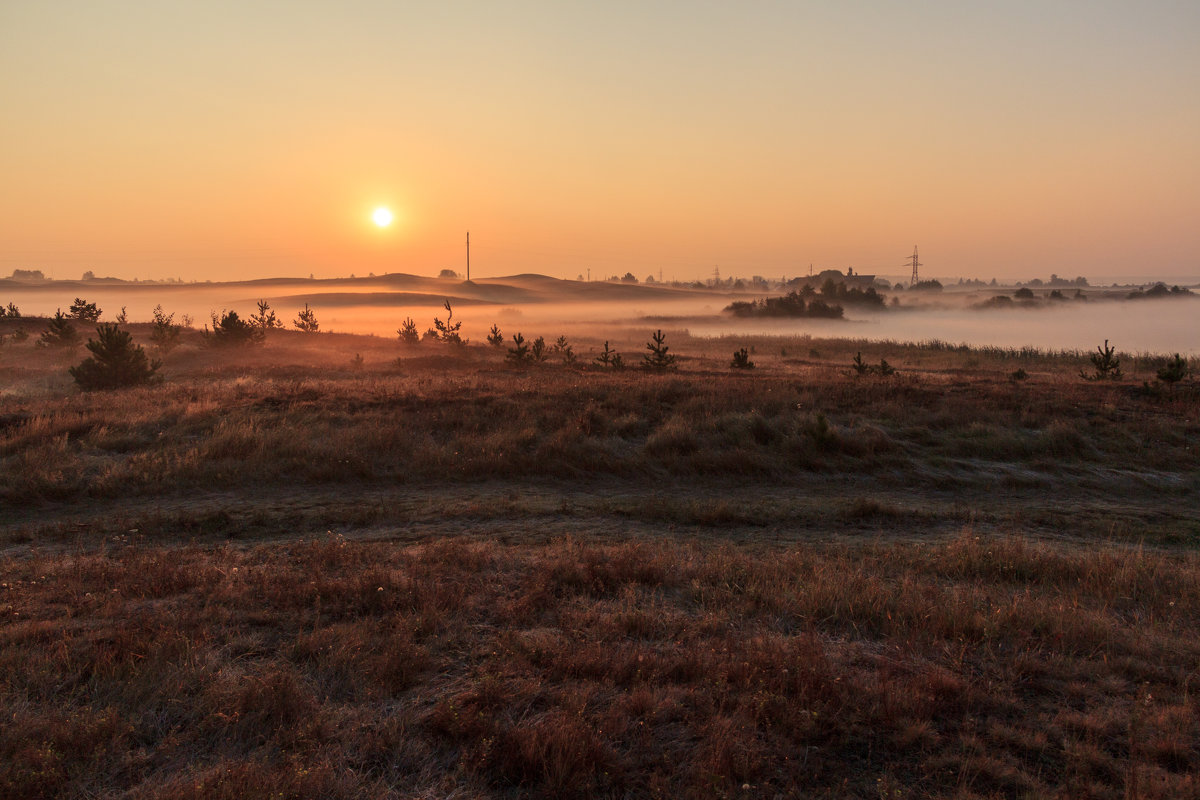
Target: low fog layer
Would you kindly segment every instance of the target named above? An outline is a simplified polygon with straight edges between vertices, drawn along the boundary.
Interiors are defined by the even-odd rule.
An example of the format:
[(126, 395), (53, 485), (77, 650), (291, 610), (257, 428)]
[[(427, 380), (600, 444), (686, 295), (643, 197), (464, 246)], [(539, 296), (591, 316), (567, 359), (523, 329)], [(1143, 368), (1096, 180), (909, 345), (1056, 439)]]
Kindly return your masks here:
[(754, 295), (597, 282), (583, 283), (528, 275), (466, 282), (400, 275), (354, 281), (254, 281), (220, 284), (115, 284), (67, 282), (23, 285), (6, 282), (0, 290), (0, 305), (15, 301), (25, 316), (52, 315), (56, 309), (66, 310), (76, 296), (96, 303), (104, 310), (103, 320), (113, 320), (124, 306), (129, 321), (149, 321), (156, 304), (179, 320), (186, 314), (197, 328), (209, 322), (212, 313), (231, 309), (246, 317), (255, 310), (258, 299), (266, 299), (287, 328), (306, 303), (315, 311), (322, 330), (393, 337), (406, 316), (412, 318), (421, 332), (432, 326), (434, 317), (446, 318), (443, 302), (449, 298), (465, 338), (481, 342), (495, 323), (507, 337), (519, 331), (528, 337), (561, 335), (614, 340), (658, 328), (685, 329), (695, 336), (761, 335), (846, 337), (917, 342), (939, 339), (951, 343), (1060, 350), (1090, 350), (1106, 339), (1125, 351), (1200, 355), (1200, 297), (1124, 300), (1124, 292), (1089, 291), (1089, 300), (1039, 301), (1040, 306), (982, 310), (974, 306), (997, 292), (884, 293), (901, 304), (877, 311), (848, 306), (845, 320), (736, 318), (721, 311), (732, 299), (753, 299)]

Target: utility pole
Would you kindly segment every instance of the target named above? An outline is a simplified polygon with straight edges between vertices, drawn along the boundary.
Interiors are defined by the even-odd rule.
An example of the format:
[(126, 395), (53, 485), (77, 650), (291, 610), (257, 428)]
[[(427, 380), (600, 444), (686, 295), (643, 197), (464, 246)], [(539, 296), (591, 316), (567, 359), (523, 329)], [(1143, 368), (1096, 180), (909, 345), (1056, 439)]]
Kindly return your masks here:
[(469, 230), (466, 236), (466, 280), (470, 282), (470, 245)]

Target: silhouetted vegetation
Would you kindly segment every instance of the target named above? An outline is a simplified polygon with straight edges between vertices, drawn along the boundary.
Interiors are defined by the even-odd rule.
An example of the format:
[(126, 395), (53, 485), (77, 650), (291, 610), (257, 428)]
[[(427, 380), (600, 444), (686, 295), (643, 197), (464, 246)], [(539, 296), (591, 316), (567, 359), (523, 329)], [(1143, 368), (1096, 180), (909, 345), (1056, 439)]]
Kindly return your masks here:
[(507, 361), (520, 365), (526, 364), (532, 360), (532, 356), (530, 352), (530, 345), (525, 340), (521, 332), (518, 332), (512, 336), (514, 343), (512, 347), (508, 349), (506, 356)]
[(304, 309), (299, 312), (297, 318), (293, 323), (296, 328), (303, 332), (310, 333), (314, 333), (319, 331), (319, 323), (314, 311), (309, 306), (306, 302)]
[(266, 300), (259, 300), (257, 303), (257, 311), (250, 316), (249, 324), (256, 328), (259, 333), (261, 341), (265, 341), (266, 336), (270, 331), (283, 328), (283, 323), (277, 317), (275, 313), (270, 307)]
[(77, 320), (89, 322), (94, 322), (98, 320), (102, 313), (100, 308), (94, 303), (88, 302), (77, 296), (70, 307), (70, 316)]
[(793, 291), (784, 296), (763, 298), (755, 301), (735, 301), (724, 309), (738, 317), (799, 317), (822, 318), (840, 318), (844, 316), (843, 306), (829, 304), (811, 292), (808, 300), (802, 291)]
[(624, 365), (623, 359), (620, 353), (610, 348), (610, 343), (606, 340), (604, 343), (603, 349), (595, 359), (596, 363), (605, 368), (621, 369)]
[(1156, 375), (1158, 380), (1173, 387), (1177, 383), (1186, 379), (1189, 375), (1190, 369), (1186, 360), (1176, 353), (1163, 367), (1157, 370)]
[(150, 362), (141, 346), (134, 344), (131, 335), (113, 322), (98, 326), (96, 339), (89, 339), (86, 346), (92, 355), (80, 364), (68, 370), (80, 388), (86, 391), (122, 388), (144, 384), (150, 382), (161, 365), (158, 361)]
[(401, 326), (397, 331), (398, 336), (402, 344), (409, 345), (415, 345), (419, 343), (421, 338), (415, 322), (411, 317), (406, 317)]
[(69, 318), (59, 308), (50, 321), (46, 330), (39, 336), (38, 345), (51, 348), (71, 348), (77, 346), (80, 342), (80, 336), (71, 323)]
[(229, 310), (219, 315), (215, 312), (211, 313), (212, 330), (205, 326), (202, 334), (203, 340), (209, 347), (224, 348), (240, 347), (263, 344), (265, 338), (264, 327), (242, 320), (235, 311)]
[(731, 368), (740, 369), (751, 369), (755, 367), (754, 362), (750, 360), (747, 348), (741, 348), (733, 353), (731, 364)]
[(488, 343), (492, 346), (498, 348), (503, 347), (504, 338), (497, 324), (493, 324), (486, 338)]
[(1103, 345), (1097, 347), (1097, 352), (1090, 355), (1090, 360), (1094, 371), (1090, 376), (1081, 369), (1080, 376), (1090, 380), (1116, 380), (1122, 377), (1119, 359), (1115, 356), (1115, 347), (1110, 347), (1107, 338)]
[(444, 307), (447, 312), (447, 318), (445, 322), (436, 317), (434, 319), (435, 338), (443, 343), (455, 345), (461, 345), (466, 344), (459, 333), (463, 322), (453, 322), (453, 311), (449, 300), (444, 300)]
[(642, 368), (647, 370), (660, 372), (676, 369), (676, 355), (668, 352), (670, 348), (665, 343), (665, 336), (661, 329), (652, 334), (651, 341), (646, 344), (646, 348), (649, 352), (643, 355)]
[(174, 323), (174, 314), (166, 314), (160, 304), (155, 307), (152, 316), (152, 328), (150, 336), (151, 342), (160, 353), (167, 354), (177, 346), (181, 330), (181, 326)]

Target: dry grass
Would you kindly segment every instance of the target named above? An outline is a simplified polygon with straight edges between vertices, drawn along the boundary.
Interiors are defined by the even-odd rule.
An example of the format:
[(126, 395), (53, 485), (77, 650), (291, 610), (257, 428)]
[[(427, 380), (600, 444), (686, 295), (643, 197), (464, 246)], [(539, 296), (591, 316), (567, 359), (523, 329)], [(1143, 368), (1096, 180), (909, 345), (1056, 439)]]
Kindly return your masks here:
[(360, 543), (330, 537), (285, 545), (167, 549), (140, 546), (7, 559), (0, 599), (0, 797), (256, 797), (563, 796), (862, 796), (1007, 797), (1185, 797), (1200, 791), (1200, 720), (1195, 695), (1200, 649), (1193, 626), (1200, 613), (1200, 560), (1126, 548), (1052, 548), (1015, 537), (981, 538), (967, 531), (940, 546), (880, 544), (849, 547), (739, 548), (670, 543), (503, 545), (444, 540), (418, 546)]
[[(70, 358), (5, 344), (0, 398), (0, 690), (0, 797), (1017, 797), (1174, 798), (1200, 795), (1200, 709), (1197, 705), (1200, 601), (1200, 396), (1192, 386), (1155, 394), (1141, 391), (1142, 375), (1114, 385), (1080, 381), (1074, 356), (814, 340), (745, 340), (760, 368), (736, 375), (727, 368), (730, 343), (667, 335), (683, 366), (670, 376), (549, 365), (515, 370), (490, 348), (412, 350), (372, 337), (280, 335), (263, 349), (219, 354), (187, 341), (169, 357), (162, 386), (80, 395), (63, 376)], [(857, 351), (901, 368), (892, 379), (852, 377), (848, 359)], [(1017, 364), (1030, 379), (1008, 379)]]

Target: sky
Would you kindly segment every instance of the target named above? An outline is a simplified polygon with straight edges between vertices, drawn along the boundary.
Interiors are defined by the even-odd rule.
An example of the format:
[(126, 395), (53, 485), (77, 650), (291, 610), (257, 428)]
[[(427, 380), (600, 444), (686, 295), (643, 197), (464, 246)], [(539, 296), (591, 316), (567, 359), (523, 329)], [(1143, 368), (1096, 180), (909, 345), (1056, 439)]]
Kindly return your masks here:
[[(1200, 276), (1200, 2), (1098, 0), (747, 2), (541, 2), (280, 1), (0, 0), (0, 276), (20, 267), (72, 279), (89, 270), (103, 276), (200, 280), (462, 270), (470, 230), (472, 278), (534, 272), (561, 277), (622, 275), (687, 280), (722, 275), (790, 276), (831, 267), (896, 276), (919, 244), (924, 277)], [(379, 229), (370, 216), (381, 205), (393, 210), (394, 224)]]

